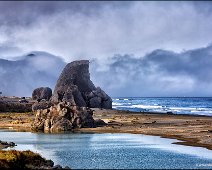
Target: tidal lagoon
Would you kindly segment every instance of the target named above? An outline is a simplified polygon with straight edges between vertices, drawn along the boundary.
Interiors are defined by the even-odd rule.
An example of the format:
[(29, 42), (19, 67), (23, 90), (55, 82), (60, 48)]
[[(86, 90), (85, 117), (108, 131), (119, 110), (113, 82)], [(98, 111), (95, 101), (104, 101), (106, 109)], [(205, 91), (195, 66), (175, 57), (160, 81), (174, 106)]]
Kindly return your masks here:
[(0, 130), (0, 136), (4, 136), (4, 140), (9, 141), (13, 141), (18, 145), (11, 149), (22, 150), (27, 150), (29, 149), (40, 154), (48, 159), (52, 159), (56, 164), (60, 164), (64, 166), (68, 166), (74, 169), (109, 169), (123, 168), (132, 169), (141, 169), (143, 168), (148, 169), (161, 168), (176, 169), (180, 168), (193, 169), (212, 169), (212, 154), (211, 150), (199, 147), (195, 147), (172, 144), (178, 140), (161, 138), (157, 136), (153, 136), (137, 134), (117, 133), (106, 133), (102, 134), (92, 133), (73, 133), (51, 134), (24, 132), (19, 132), (8, 130)]

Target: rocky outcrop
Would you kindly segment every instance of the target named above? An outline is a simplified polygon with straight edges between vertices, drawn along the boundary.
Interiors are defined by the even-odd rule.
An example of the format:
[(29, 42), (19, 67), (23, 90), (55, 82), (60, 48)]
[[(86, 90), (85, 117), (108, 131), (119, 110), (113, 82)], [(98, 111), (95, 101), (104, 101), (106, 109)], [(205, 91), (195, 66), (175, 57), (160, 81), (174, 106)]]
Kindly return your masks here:
[(28, 103), (12, 102), (0, 100), (0, 112), (20, 112), (18, 113), (22, 112), (20, 113), (24, 112), (28, 112), (32, 111), (32, 103)]
[(49, 100), (50, 99), (52, 95), (52, 91), (51, 88), (47, 87), (42, 87), (34, 89), (33, 93), (32, 94), (32, 98), (33, 100), (44, 99)]
[(32, 106), (32, 111), (41, 110), (42, 109), (46, 109), (52, 106), (52, 103), (48, 101), (43, 101), (39, 102), (35, 102)]
[(93, 111), (91, 109), (84, 107), (79, 107), (68, 102), (61, 102), (59, 103), (54, 105), (49, 108), (45, 109), (41, 109), (36, 111), (36, 116), (34, 121), (32, 125), (32, 130), (38, 131), (51, 132), (51, 133), (65, 131), (69, 131), (76, 128), (87, 127), (96, 127), (95, 122), (92, 115), (93, 115)]
[(100, 108), (111, 109), (112, 107), (112, 99), (99, 87), (96, 88), (96, 89), (91, 92), (86, 96), (87, 98), (88, 103), (88, 107), (95, 108)]
[(95, 123), (97, 127), (107, 126), (106, 125), (108, 124), (106, 123), (102, 120), (101, 119), (97, 119), (96, 121), (95, 119)]
[(89, 66), (89, 61), (87, 60), (82, 60), (78, 61), (75, 61), (68, 64), (66, 66), (62, 72), (58, 80), (53, 94), (50, 100), (54, 103), (58, 103), (64, 101), (71, 103), (72, 105), (76, 105), (80, 107), (89, 107), (102, 108), (111, 109), (112, 107), (112, 101), (110, 97), (102, 90), (98, 87), (96, 88), (93, 83), (90, 79)]
[(17, 146), (14, 142), (9, 142), (1, 141), (0, 139), (0, 149), (3, 148), (5, 148)]

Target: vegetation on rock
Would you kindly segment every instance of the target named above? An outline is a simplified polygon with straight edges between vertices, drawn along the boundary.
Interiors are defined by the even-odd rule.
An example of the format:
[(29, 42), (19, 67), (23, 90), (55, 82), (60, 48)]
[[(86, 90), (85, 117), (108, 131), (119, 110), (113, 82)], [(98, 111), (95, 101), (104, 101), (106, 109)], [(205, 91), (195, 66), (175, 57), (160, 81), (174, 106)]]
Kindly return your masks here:
[(50, 169), (52, 168), (54, 164), (53, 161), (49, 160), (47, 160), (38, 154), (28, 150), (27, 151), (23, 151), (9, 150), (10, 151), (1, 150), (0, 153), (0, 169)]

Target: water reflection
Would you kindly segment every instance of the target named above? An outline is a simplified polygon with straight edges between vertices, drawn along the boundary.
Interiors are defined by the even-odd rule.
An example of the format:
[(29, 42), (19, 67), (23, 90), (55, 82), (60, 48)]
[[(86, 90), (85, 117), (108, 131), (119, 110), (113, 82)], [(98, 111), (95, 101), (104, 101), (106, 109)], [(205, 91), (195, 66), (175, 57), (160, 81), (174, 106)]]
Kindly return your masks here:
[(170, 144), (178, 140), (160, 138), (156, 136), (151, 136), (136, 134), (75, 134), (71, 133), (63, 134), (48, 134), (24, 132), (14, 132), (2, 130), (0, 133), (0, 140), (11, 141), (15, 142), (18, 146), (14, 149), (23, 150), (29, 149), (41, 154), (45, 157), (53, 160), (56, 164), (60, 164), (64, 166), (69, 166), (73, 168), (126, 168), (130, 169), (135, 168), (147, 168), (149, 169), (156, 168), (212, 168), (212, 151), (202, 148)]

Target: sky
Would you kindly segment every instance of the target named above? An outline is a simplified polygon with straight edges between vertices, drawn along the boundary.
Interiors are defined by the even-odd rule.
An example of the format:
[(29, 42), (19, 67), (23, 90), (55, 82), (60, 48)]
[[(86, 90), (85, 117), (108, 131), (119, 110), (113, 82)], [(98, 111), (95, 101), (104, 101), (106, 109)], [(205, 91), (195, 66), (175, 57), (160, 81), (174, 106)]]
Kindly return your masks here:
[(96, 58), (107, 61), (106, 58), (111, 57), (115, 54), (133, 54), (140, 57), (153, 50), (161, 48), (178, 52), (184, 50), (202, 47), (212, 42), (212, 36), (211, 32), (212, 28), (212, 2), (162, 2), (147, 1), (141, 2), (137, 1), (131, 2), (94, 2), (83, 1), (77, 2), (70, 2), (66, 1), (60, 2), (55, 1), (51, 2), (35, 2), (31, 1), (25, 2), (6, 2), (2, 1), (0, 4), (0, 26), (0, 56), (4, 57), (13, 56), (31, 51), (47, 51), (52, 54), (62, 56), (67, 62), (81, 58)]
[[(9, 59), (14, 59), (18, 56), (25, 54), (31, 51), (45, 51), (51, 54), (61, 57), (65, 62), (69, 62), (80, 59), (88, 59), (94, 62), (95, 67), (91, 66), (91, 74), (95, 83), (100, 85), (110, 94), (114, 96), (127, 96), (131, 95), (148, 96), (197, 96), (205, 96), (212, 95), (212, 90), (209, 89), (212, 84), (211, 77), (207, 76), (200, 80), (204, 83), (199, 83), (200, 79), (196, 76), (203, 72), (204, 65), (199, 64), (202, 68), (197, 67), (193, 68), (193, 61), (197, 64), (202, 61), (202, 52), (199, 59), (185, 52), (197, 49), (206, 48), (212, 43), (212, 2), (173, 1), (160, 1), (156, 2), (152, 1), (129, 1), (122, 2), (98, 1), (84, 2), (54, 1), (50, 2), (16, 1), (12, 2), (0, 1), (0, 58)], [(150, 54), (157, 49), (166, 50), (176, 54), (173, 61), (172, 69), (163, 70), (166, 65), (161, 65), (169, 59), (160, 55), (157, 62), (151, 62), (148, 68), (148, 72), (135, 70), (135, 65), (141, 60), (147, 61), (149, 56), (152, 59)], [(123, 69), (119, 69), (115, 75), (114, 69), (119, 67), (113, 64), (119, 61), (123, 61), (130, 64), (126, 67), (127, 77)], [(190, 61), (186, 63), (191, 66), (186, 69), (184, 59), (178, 63), (178, 58), (184, 58)], [(108, 77), (102, 78), (101, 74), (107, 75), (114, 74), (113, 79)], [(211, 58), (211, 54), (207, 52), (204, 62)], [(153, 86), (155, 84), (153, 80), (157, 80), (157, 86)], [(193, 73), (194, 68), (197, 71), (195, 76)], [(116, 83), (117, 78), (121, 83)], [(181, 57), (186, 55), (191, 57)], [(135, 76), (140, 78), (131, 78)]]

